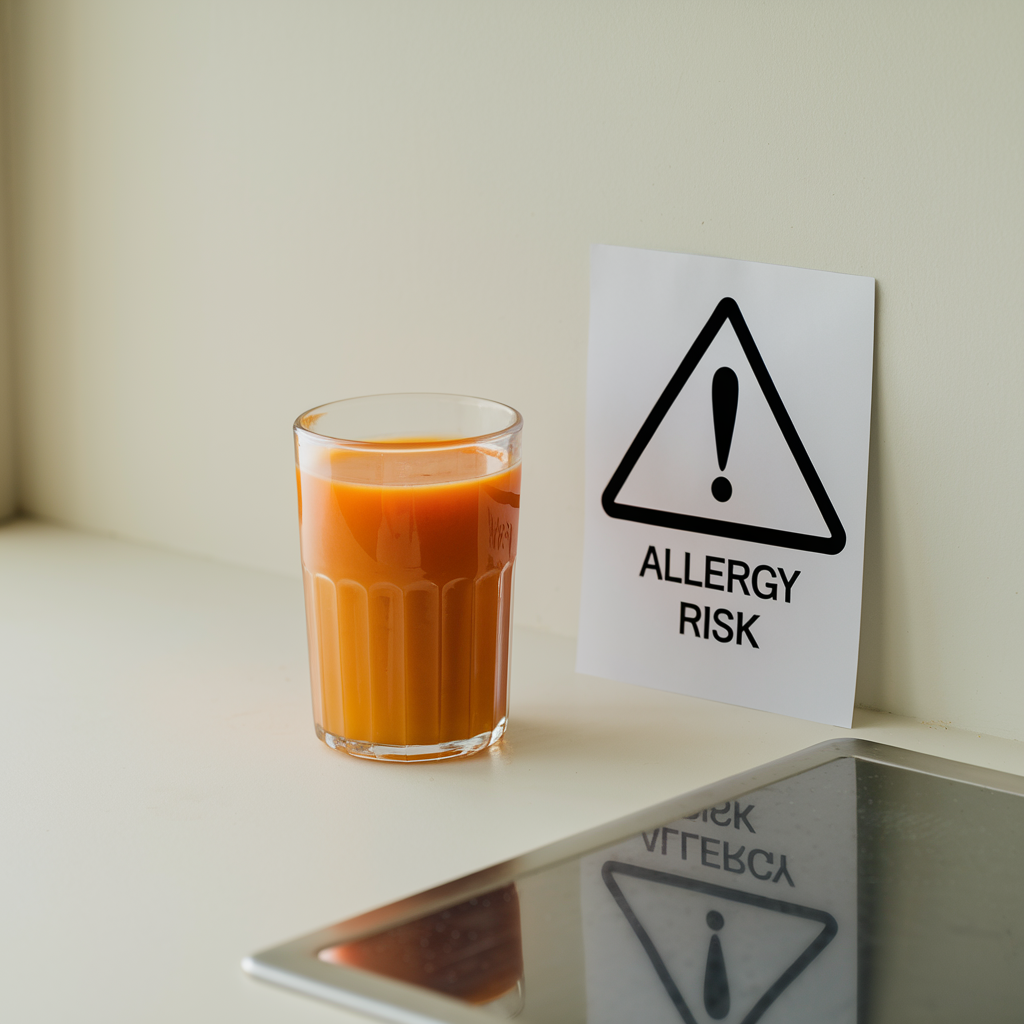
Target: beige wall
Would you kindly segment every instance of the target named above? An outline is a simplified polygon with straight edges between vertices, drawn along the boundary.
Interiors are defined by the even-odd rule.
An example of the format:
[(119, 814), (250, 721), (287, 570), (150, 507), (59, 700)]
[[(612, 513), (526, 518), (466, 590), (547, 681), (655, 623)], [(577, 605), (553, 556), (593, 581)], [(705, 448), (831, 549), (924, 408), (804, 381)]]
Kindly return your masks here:
[(10, 7), (7, 3), (0, 3), (0, 523), (13, 516), (17, 506), (15, 463), (15, 451), (14, 368), (12, 346), (9, 277), (10, 268), (8, 247), (10, 239), (8, 228), (8, 163), (9, 151), (7, 106), (10, 90), (7, 78), (10, 65), (8, 22)]
[(289, 426), (297, 412), (334, 397), (387, 390), (448, 390), (488, 395), (517, 405), (526, 417), (522, 558), (517, 579), (518, 621), (574, 633), (579, 585), (588, 244), (602, 242), (727, 256), (876, 276), (878, 280), (877, 361), (859, 702), (870, 706), (1024, 739), (1022, 600), (1024, 265), (1024, 4), (978, 0), (952, 3), (686, 0), (635, 3), (336, 0), (27, 0), (15, 3), (16, 305), (21, 500), (32, 514), (284, 573), (298, 570)]

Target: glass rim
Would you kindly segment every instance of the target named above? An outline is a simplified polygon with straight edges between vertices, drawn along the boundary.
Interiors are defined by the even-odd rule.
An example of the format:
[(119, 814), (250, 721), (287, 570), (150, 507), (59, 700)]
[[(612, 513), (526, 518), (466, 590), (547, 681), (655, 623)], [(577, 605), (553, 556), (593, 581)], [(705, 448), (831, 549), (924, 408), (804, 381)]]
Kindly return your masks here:
[[(523, 423), (523, 416), (513, 407), (497, 401), (476, 396), (441, 392), (396, 392), (353, 396), (332, 401), (311, 408), (300, 414), (293, 423), (293, 433), (318, 444), (370, 450), (395, 451), (439, 450), (496, 440), (521, 430)], [(405, 397), (427, 397), (451, 399), (466, 399), (508, 411), (513, 417), (512, 423), (500, 430), (454, 438), (441, 439), (436, 441), (422, 440), (364, 440), (340, 438), (332, 435), (319, 433), (303, 425), (302, 420), (327, 408), (353, 402), (375, 399), (404, 398)]]

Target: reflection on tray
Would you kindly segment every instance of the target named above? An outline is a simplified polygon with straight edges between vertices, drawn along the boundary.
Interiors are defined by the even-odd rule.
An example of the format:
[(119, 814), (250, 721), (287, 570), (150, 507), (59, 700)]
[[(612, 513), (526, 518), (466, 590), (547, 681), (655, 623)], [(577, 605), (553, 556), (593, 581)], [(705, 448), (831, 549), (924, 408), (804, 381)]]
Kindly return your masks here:
[(355, 941), (327, 947), (317, 954), (325, 962), (363, 969), (435, 991), (489, 1009), (507, 1018), (521, 1011), (523, 999), (523, 961), (519, 901), (515, 885), (510, 884), (444, 910)]
[(742, 779), (721, 784), (705, 807), (688, 797), (644, 816), (541, 851), (523, 864), (511, 863), (418, 897), (265, 952), (248, 963), (251, 973), (394, 1020), (479, 1021), (478, 1009), (539, 1024), (852, 1024), (1020, 1024), (1024, 1002), (1024, 889), (1020, 869), (1024, 782), (1014, 777), (858, 742), (804, 753), (757, 771), (759, 786)]

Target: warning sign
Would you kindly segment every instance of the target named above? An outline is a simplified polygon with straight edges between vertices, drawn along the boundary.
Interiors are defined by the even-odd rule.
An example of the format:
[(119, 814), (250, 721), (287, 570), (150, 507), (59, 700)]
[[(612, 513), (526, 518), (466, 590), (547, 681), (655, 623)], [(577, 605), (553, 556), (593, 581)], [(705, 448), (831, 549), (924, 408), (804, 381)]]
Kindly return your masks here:
[(580, 867), (589, 1024), (641, 1020), (648, 1024), (695, 1024), (764, 1022), (854, 1024), (857, 1018), (857, 855), (855, 765), (848, 758), (749, 794), (745, 799), (711, 807), (690, 818), (671, 822), (585, 858)]
[[(635, 934), (672, 1003), (685, 1021), (695, 1022), (694, 1009), (701, 1005), (709, 1018), (720, 1021), (731, 1015), (738, 972), (746, 972), (742, 987), (755, 989), (753, 1000), (742, 1017), (744, 1024), (760, 1020), (766, 1010), (832, 940), (838, 929), (832, 914), (793, 903), (729, 888), (701, 880), (608, 860), (601, 869), (603, 880)], [(726, 963), (731, 933), (741, 935), (735, 946), (755, 936), (761, 952), (753, 969), (748, 956), (738, 955)], [(669, 965), (681, 944), (697, 962), (697, 971), (673, 969)], [(782, 915), (781, 919), (766, 919), (759, 911)], [(749, 975), (758, 974), (752, 985)]]
[(598, 246), (592, 252), (584, 570), (577, 667), (579, 671), (840, 725), (850, 725), (857, 667), (872, 368), (874, 281), (868, 278), (702, 257)]
[[(658, 526), (836, 555), (846, 544), (846, 533), (778, 393), (735, 300), (723, 297), (649, 414), (602, 494), (602, 506), (609, 516)], [(801, 501), (800, 486), (782, 453), (781, 466), (768, 434), (774, 428), (759, 406), (766, 405), (828, 533), (799, 532), (801, 512), (786, 514)], [(667, 495), (660, 508), (657, 496), (650, 498), (652, 505), (623, 503), (619, 498), (640, 461), (664, 424), (663, 445), (653, 450), (646, 463), (655, 483), (651, 493)], [(732, 464), (740, 463), (743, 482), (735, 487), (725, 472), (734, 443), (741, 390), (739, 374), (732, 364), (737, 364), (744, 381), (740, 439), (736, 446), (745, 450)], [(711, 447), (699, 448), (706, 432), (700, 428), (709, 420), (714, 428), (714, 454), (720, 474), (708, 482)], [(776, 480), (762, 487), (766, 474), (788, 474), (782, 488)], [(766, 499), (781, 495), (785, 500), (782, 510), (766, 507)], [(722, 508), (710, 508), (699, 492), (701, 484)], [(664, 481), (658, 475), (668, 463), (677, 471)], [(634, 483), (631, 493), (643, 501), (643, 483)], [(684, 390), (698, 368), (705, 370)], [(671, 416), (678, 399), (677, 415)]]

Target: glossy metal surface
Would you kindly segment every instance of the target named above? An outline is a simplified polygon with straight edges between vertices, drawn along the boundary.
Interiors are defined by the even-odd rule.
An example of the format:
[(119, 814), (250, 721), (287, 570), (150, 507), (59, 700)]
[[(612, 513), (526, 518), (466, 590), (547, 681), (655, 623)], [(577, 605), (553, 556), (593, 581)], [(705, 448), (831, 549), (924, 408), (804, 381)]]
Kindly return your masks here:
[[(604, 889), (584, 881), (581, 913), (580, 878), (601, 875), (626, 917), (601, 907), (612, 927), (632, 938), (624, 922), (632, 915), (616, 881), (631, 877), (669, 884), (658, 892), (698, 894), (719, 904), (734, 921), (760, 907), (823, 929), (788, 973), (745, 1004), (731, 965), (734, 998), (730, 1006), (726, 976), (730, 932), (718, 910), (709, 910), (699, 955), (708, 949), (703, 992), (676, 990), (672, 954), (662, 958), (637, 919), (629, 921), (651, 963), (638, 954), (644, 993), (659, 1020), (746, 1022), (784, 1020), (812, 1001), (808, 964), (819, 955), (849, 981), (841, 1010), (851, 1021), (961, 1020), (965, 1012), (992, 1021), (1019, 1019), (1024, 1001), (1024, 886), (1015, 867), (1024, 831), (1024, 778), (851, 738), (824, 743), (466, 877), (249, 957), (242, 965), (252, 976), (392, 1022), (470, 1024), (516, 1013), (507, 1001), (483, 1009), (423, 987), (355, 967), (323, 953), (376, 936), (399, 935), (448, 915), (513, 883), (548, 917), (524, 918), (525, 1004), (516, 1019), (537, 1024), (592, 1020), (604, 962), (594, 935), (593, 898), (615, 908)], [(739, 891), (728, 874), (703, 871), (712, 881), (701, 881), (693, 857), (685, 864), (675, 855), (657, 861), (659, 828), (662, 856), (686, 828), (685, 821), (754, 793), (808, 792), (817, 768), (850, 758), (844, 792), (824, 790), (789, 827), (797, 842), (832, 843), (840, 853), (833, 889), (847, 888), (856, 907), (839, 922), (847, 961), (838, 962), (840, 941), (823, 954), (836, 931), (832, 914), (797, 903), (801, 891), (775, 861), (782, 879), (764, 895)], [(724, 848), (726, 863), (748, 889), (754, 884), (735, 845), (755, 829), (740, 814)], [(654, 866), (620, 864), (617, 853), (642, 837)], [(845, 801), (848, 835), (827, 822), (828, 808)], [(705, 868), (722, 867), (718, 845), (699, 848)], [(767, 865), (771, 852), (748, 850), (749, 873)]]

